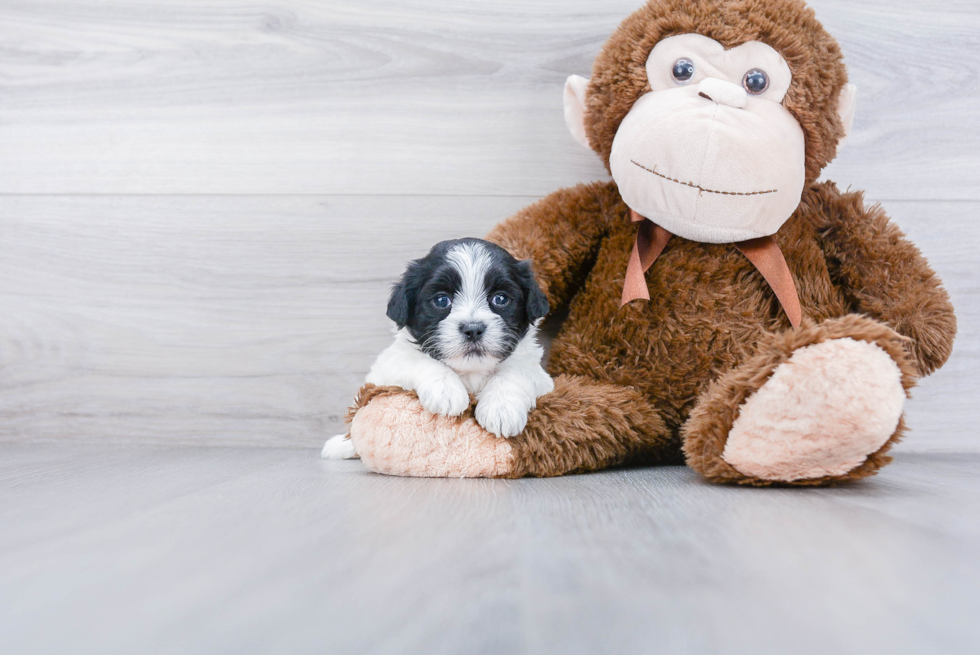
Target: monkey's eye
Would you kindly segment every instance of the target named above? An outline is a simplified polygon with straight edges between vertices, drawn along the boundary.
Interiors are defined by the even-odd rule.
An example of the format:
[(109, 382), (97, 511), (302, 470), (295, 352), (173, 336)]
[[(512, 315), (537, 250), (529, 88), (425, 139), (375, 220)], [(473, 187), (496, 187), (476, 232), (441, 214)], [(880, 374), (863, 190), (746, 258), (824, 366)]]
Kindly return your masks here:
[(433, 298), (432, 302), (435, 307), (442, 309), (448, 308), (451, 304), (451, 299), (448, 295), (444, 293), (440, 293)]
[(694, 62), (684, 58), (680, 58), (673, 65), (671, 73), (675, 81), (679, 83), (685, 83), (693, 78), (695, 70)]
[(752, 69), (746, 73), (743, 79), (743, 86), (749, 94), (756, 95), (764, 93), (769, 88), (769, 78), (766, 72), (760, 69)]
[(491, 304), (497, 307), (504, 307), (509, 304), (510, 300), (505, 294), (501, 293), (496, 293), (491, 299)]

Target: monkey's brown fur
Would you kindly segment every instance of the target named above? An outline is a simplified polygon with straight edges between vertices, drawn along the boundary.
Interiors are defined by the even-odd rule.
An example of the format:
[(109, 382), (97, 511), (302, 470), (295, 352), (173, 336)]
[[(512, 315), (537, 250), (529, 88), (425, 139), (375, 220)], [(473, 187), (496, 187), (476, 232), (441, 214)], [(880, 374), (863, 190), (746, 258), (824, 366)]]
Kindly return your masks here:
[[(668, 35), (697, 32), (732, 47), (751, 40), (764, 41), (783, 54), (794, 80), (782, 104), (797, 118), (805, 134), (807, 185), (798, 209), (775, 236), (795, 278), (804, 315), (804, 326), (794, 331), (766, 281), (734, 246), (692, 242), (675, 236), (645, 276), (652, 300), (620, 306), (619, 300), (636, 229), (614, 183), (592, 183), (557, 191), (496, 227), (487, 237), (520, 258), (532, 260), (540, 283), (553, 308), (568, 306), (568, 316), (553, 344), (549, 366), (556, 379), (556, 392), (540, 398), (524, 433), (512, 439), (515, 465), (507, 477), (546, 476), (597, 469), (627, 461), (672, 462), (684, 455), (690, 466), (713, 481), (766, 485), (774, 482), (741, 474), (721, 458), (727, 437), (741, 406), (797, 348), (845, 336), (874, 343), (891, 356), (900, 369), (904, 389), (942, 365), (950, 354), (957, 325), (947, 293), (920, 253), (877, 207), (865, 208), (862, 193), (840, 193), (833, 183), (815, 183), (821, 170), (834, 157), (843, 129), (837, 113), (837, 99), (847, 79), (839, 47), (802, 3), (795, 0), (658, 0), (639, 10), (622, 24), (597, 58), (586, 98), (588, 141), (606, 162), (617, 127), (638, 97), (649, 90), (644, 64), (653, 46)], [(890, 440), (845, 475), (786, 482), (805, 485), (824, 484), (870, 476), (891, 459), (885, 453), (904, 430), (901, 420)]]
[[(674, 237), (646, 276), (652, 300), (619, 307), (619, 298), (635, 229), (613, 183), (596, 183), (556, 192), (495, 228), (488, 237), (520, 257), (533, 259), (541, 283), (553, 306), (569, 303), (569, 315), (552, 346), (550, 368), (553, 374), (570, 374), (612, 385), (613, 390), (631, 386), (658, 412), (667, 429), (658, 435), (652, 421), (642, 440), (667, 458), (681, 443), (689, 465), (715, 481), (772, 484), (737, 472), (719, 457), (738, 408), (795, 349), (831, 338), (849, 337), (876, 343), (896, 360), (903, 375), (903, 387), (910, 389), (916, 376), (928, 374), (948, 359), (955, 333), (955, 317), (942, 284), (919, 253), (877, 207), (865, 210), (861, 193), (840, 194), (832, 183), (811, 184), (797, 211), (776, 236), (796, 280), (804, 312), (805, 326), (794, 332), (770, 288), (748, 260), (729, 244), (702, 244)], [(578, 418), (563, 420), (559, 411), (545, 433), (527, 432), (516, 440), (519, 451), (562, 451), (571, 442), (584, 440)], [(858, 468), (843, 476), (794, 482), (809, 485), (865, 477), (891, 460), (885, 453), (904, 430), (901, 424), (891, 439)], [(604, 449), (592, 458), (592, 467), (577, 465), (576, 470), (602, 467), (610, 456)], [(529, 465), (525, 474), (552, 475), (563, 472), (559, 467), (541, 468)], [(540, 411), (551, 413), (549, 396), (539, 399)], [(622, 400), (610, 396), (595, 403), (612, 407)], [(620, 448), (622, 462), (631, 456)]]

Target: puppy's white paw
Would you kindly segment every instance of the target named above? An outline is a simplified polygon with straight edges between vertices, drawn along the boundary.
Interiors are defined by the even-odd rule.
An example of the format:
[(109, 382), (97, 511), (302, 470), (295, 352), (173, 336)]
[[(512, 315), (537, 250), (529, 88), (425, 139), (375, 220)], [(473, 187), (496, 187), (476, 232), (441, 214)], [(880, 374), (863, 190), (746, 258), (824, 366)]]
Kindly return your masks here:
[(439, 377), (419, 382), (415, 390), (423, 407), (430, 412), (438, 415), (457, 416), (465, 411), (469, 406), (470, 401), (468, 392), (456, 373), (449, 371)]
[(326, 459), (351, 459), (358, 458), (351, 440), (347, 434), (338, 435), (327, 440), (321, 452), (321, 458)]
[(552, 378), (542, 367), (538, 367), (533, 373), (534, 387), (534, 394), (536, 398), (554, 391), (554, 382)]
[(499, 437), (512, 437), (521, 433), (526, 426), (528, 410), (527, 402), (522, 394), (491, 393), (481, 395), (474, 413), (475, 419), (483, 428)]

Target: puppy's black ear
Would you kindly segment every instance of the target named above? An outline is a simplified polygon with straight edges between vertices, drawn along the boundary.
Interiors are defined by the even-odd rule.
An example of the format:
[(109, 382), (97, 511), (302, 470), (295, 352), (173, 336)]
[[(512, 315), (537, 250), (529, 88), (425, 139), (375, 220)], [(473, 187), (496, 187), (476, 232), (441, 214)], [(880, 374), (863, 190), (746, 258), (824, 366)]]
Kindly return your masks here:
[(411, 262), (399, 281), (392, 289), (390, 295), (386, 313), (389, 318), (394, 321), (399, 329), (404, 328), (409, 321), (418, 293), (421, 284), (422, 270), (422, 260), (416, 260)]
[(388, 318), (395, 322), (399, 329), (404, 328), (408, 321), (410, 304), (406, 289), (404, 279), (392, 287), (387, 307), (387, 313)]
[(524, 290), (526, 299), (526, 313), (530, 322), (546, 316), (550, 312), (550, 308), (547, 298), (538, 285), (534, 277), (532, 267), (530, 260), (518, 261), (518, 267), (520, 283)]

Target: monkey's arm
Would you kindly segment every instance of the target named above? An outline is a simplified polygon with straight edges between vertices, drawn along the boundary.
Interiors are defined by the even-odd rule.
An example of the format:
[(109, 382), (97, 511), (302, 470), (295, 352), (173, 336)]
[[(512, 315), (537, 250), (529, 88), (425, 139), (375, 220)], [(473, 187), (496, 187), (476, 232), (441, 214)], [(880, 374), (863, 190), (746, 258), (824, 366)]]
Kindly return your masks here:
[(520, 211), (491, 230), (486, 238), (508, 250), (515, 258), (532, 260), (535, 276), (553, 310), (566, 302), (579, 287), (593, 262), (599, 245), (607, 230), (607, 220), (621, 201), (613, 183), (597, 182), (559, 190)]
[(867, 209), (861, 192), (840, 194), (831, 182), (813, 187), (815, 197), (811, 206), (831, 275), (844, 291), (854, 310), (880, 320), (911, 340), (909, 349), (921, 376), (928, 375), (943, 365), (950, 355), (956, 331), (956, 318), (946, 290), (919, 250), (887, 216), (878, 205)]

